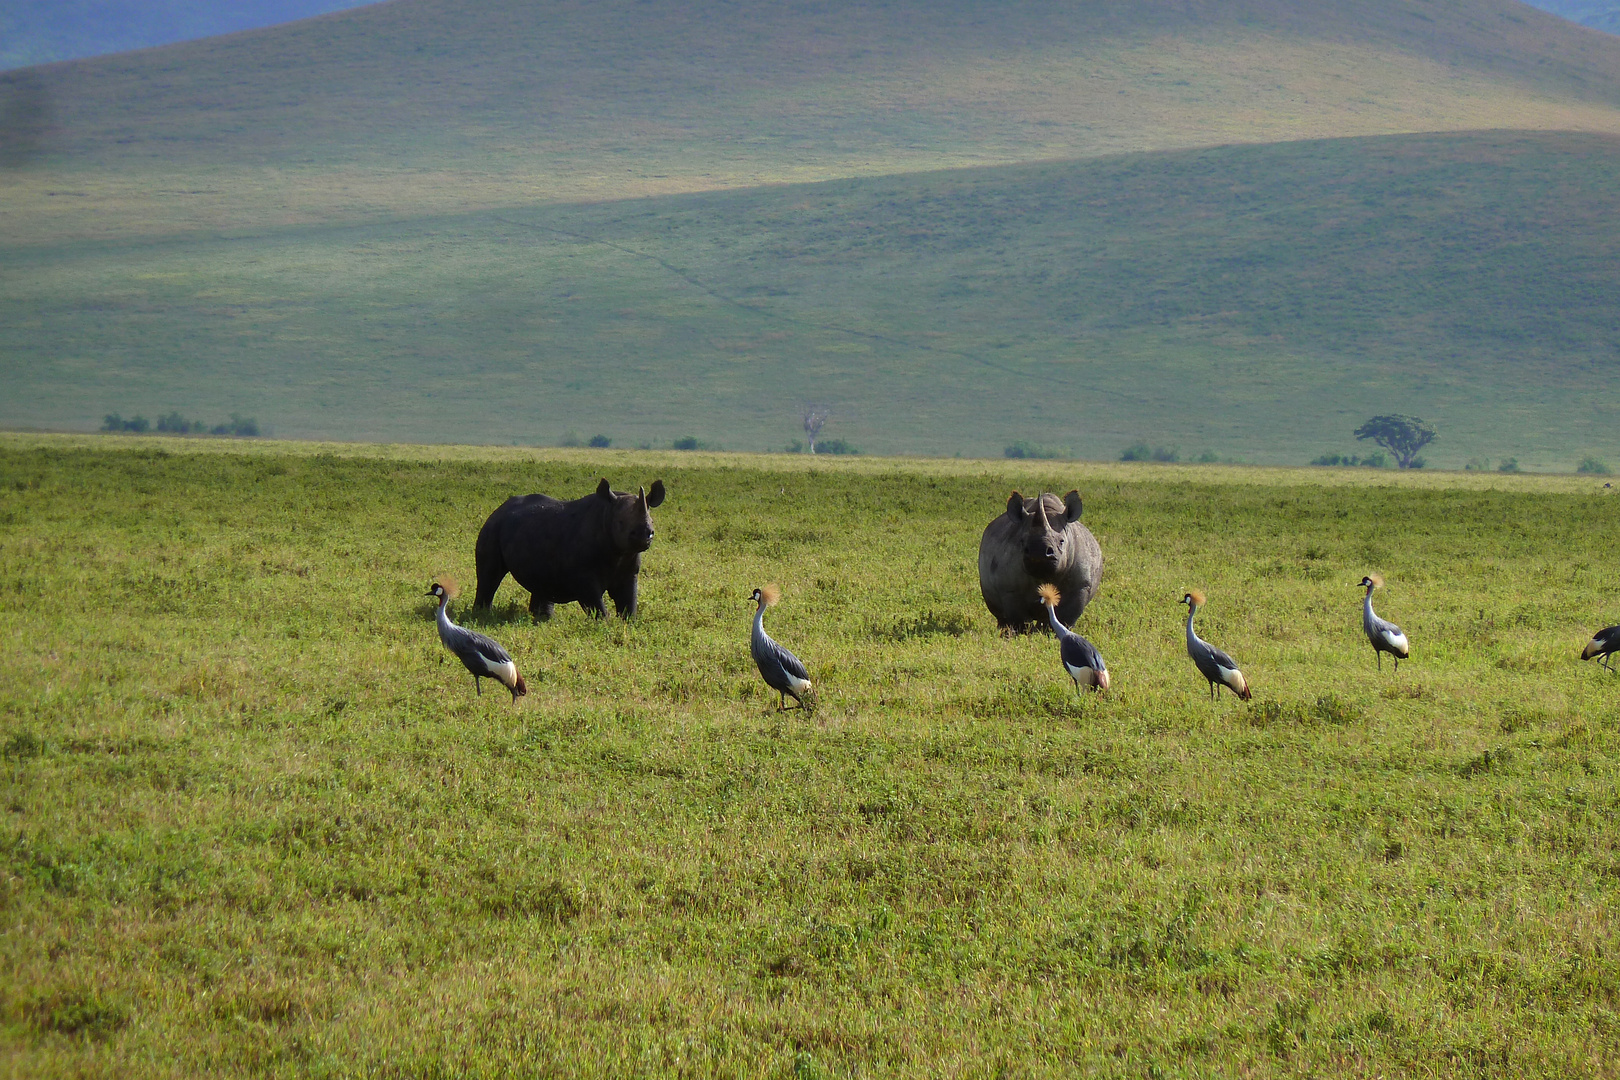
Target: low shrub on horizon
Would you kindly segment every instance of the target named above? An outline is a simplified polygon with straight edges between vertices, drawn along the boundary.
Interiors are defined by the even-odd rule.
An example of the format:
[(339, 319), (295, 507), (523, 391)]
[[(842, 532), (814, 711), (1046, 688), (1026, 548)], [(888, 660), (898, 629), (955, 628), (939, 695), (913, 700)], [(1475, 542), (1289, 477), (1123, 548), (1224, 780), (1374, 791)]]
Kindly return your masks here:
[[(1365, 456), (1343, 455), (1335, 453), (1323, 454), (1309, 463), (1313, 466), (1336, 467), (1361, 467), (1381, 469), (1387, 467), (1388, 459), (1384, 452), (1376, 451)], [(1414, 462), (1414, 467), (1421, 467), (1421, 458)]]
[(1180, 461), (1178, 448), (1152, 447), (1144, 441), (1133, 444), (1121, 453), (1120, 460), (1126, 462), (1143, 462), (1174, 463)]
[(1018, 441), (1004, 447), (1004, 457), (1011, 459), (1056, 459), (1069, 456), (1064, 452), (1049, 446), (1023, 441)]
[[(162, 434), (202, 434), (248, 438), (261, 436), (261, 429), (256, 419), (233, 412), (228, 421), (210, 426), (205, 421), (187, 419), (176, 409), (158, 419), (155, 430)], [(109, 413), (104, 418), (101, 432), (118, 432), (145, 433), (154, 427), (147, 418), (138, 415), (127, 420), (117, 413)]]

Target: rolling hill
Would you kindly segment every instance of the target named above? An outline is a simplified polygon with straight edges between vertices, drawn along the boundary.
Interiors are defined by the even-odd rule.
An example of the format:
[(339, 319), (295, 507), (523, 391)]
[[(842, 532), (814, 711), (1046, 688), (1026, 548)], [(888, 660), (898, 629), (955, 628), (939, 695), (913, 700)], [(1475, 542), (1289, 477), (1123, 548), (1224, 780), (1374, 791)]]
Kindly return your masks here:
[(1296, 461), (1349, 446), (1348, 429), (1371, 411), (1418, 412), (1443, 425), (1433, 462), (1503, 457), (1567, 469), (1588, 453), (1620, 457), (1607, 378), (1617, 358), (1612, 259), (1620, 104), (1620, 42), (1512, 2), (1468, 2), (1025, 4), (530, 4), (399, 0), (306, 23), (25, 72), (52, 118), (34, 158), (0, 175), (0, 270), (9, 282), (0, 337), (16, 385), (0, 423), (92, 427), (105, 411), (255, 412), (282, 434), (429, 441), (545, 441), (600, 430), (629, 445), (687, 436), (741, 449), (784, 445), (805, 401), (832, 404), (843, 437), (871, 451), (986, 454), (1019, 439), (1109, 458), (1136, 439), (1258, 461)]
[(535, 4), (513, 0), (395, 0), (286, 26), (34, 70), (53, 118), (40, 169), (10, 179), (0, 218), (3, 235), (26, 241), (338, 220), (559, 200), (596, 199), (1223, 144), (1426, 131), (1503, 128), (1620, 131), (1620, 42), (1510, 0), (1379, 0), (1301, 5), (1274, 0), (1067, 4), (1041, 0), (988, 7), (980, 0), (875, 4), (670, 0)]

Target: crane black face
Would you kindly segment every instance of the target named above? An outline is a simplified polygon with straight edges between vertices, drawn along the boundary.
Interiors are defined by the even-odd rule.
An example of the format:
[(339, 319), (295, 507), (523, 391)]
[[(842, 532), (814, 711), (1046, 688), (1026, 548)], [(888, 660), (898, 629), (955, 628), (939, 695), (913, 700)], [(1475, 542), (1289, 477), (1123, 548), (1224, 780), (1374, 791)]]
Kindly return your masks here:
[(430, 588), (425, 595), (439, 597), (444, 594), (444, 590), (442, 586), (436, 583), (434, 583)]
[(749, 598), (752, 602), (758, 603), (762, 597), (761, 589), (755, 588), (752, 592)]
[(1364, 577), (1355, 587), (1365, 587), (1374, 585), (1374, 583), (1370, 577)]

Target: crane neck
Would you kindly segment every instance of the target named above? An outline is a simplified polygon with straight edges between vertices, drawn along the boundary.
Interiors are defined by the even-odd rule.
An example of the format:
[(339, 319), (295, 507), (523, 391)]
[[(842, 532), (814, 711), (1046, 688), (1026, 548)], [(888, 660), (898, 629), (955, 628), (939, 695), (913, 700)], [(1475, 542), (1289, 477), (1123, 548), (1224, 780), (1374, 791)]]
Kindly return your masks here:
[(1186, 634), (1189, 644), (1200, 640), (1197, 636), (1193, 628), (1194, 617), (1197, 611), (1197, 605), (1189, 602), (1188, 607), (1189, 610), (1186, 622)]
[(1046, 609), (1049, 623), (1053, 631), (1060, 639), (1069, 633), (1068, 628), (1064, 626), (1056, 614), (1054, 605), (1046, 605)]

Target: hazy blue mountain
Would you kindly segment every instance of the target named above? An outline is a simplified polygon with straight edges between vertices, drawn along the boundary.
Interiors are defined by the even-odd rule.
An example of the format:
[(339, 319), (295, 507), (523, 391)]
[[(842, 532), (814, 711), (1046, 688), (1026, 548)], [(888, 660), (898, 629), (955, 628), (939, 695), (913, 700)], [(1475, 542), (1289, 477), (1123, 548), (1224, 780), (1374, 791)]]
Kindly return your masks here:
[(0, 70), (130, 50), (268, 26), (363, 5), (371, 0), (3, 0), (0, 4)]
[(1527, 0), (1530, 5), (1586, 26), (1620, 35), (1620, 0)]

